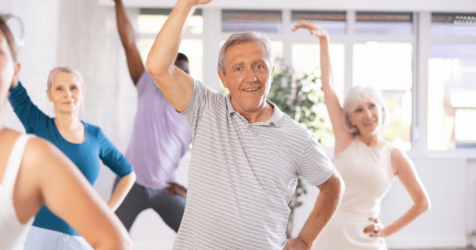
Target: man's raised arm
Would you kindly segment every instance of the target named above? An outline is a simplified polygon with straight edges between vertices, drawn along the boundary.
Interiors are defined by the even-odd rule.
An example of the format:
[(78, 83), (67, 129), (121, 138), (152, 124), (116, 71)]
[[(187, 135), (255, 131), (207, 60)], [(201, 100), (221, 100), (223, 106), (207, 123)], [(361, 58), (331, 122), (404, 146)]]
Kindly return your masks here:
[(184, 28), (189, 18), (195, 10), (196, 6), (209, 3), (213, 0), (179, 0), (164, 25), (157, 36), (149, 53), (146, 65), (146, 69), (152, 77), (168, 101), (177, 111), (181, 112), (187, 109), (193, 92), (193, 83), (191, 77), (174, 65), (180, 44)]
[(129, 20), (124, 6), (122, 0), (115, 0), (116, 20), (117, 26), (122, 43), (125, 50), (129, 72), (134, 85), (138, 85), (137, 84), (145, 69), (141, 59), (140, 54), (137, 48), (135, 43), (136, 41), (134, 31), (131, 24)]

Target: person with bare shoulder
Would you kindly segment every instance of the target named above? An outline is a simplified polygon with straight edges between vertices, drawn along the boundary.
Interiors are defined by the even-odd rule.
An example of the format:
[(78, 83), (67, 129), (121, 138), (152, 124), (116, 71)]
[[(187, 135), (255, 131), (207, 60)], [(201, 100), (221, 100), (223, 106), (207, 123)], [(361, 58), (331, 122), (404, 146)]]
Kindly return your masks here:
[[(0, 122), (0, 250), (18, 250), (23, 249), (27, 234), (37, 213), (43, 205), (47, 206), (50, 210), (76, 229), (93, 249), (110, 250), (125, 250), (132, 249), (131, 241), (125, 229), (117, 218), (96, 193), (80, 171), (64, 154), (48, 141), (29, 135), (24, 135), (4, 127)], [(20, 69), (20, 65), (17, 61), (15, 44), (13, 36), (2, 18), (0, 18), (0, 111), (3, 110), (10, 87), (17, 82)], [(57, 245), (49, 250), (58, 250), (64, 249)]]
[[(187, 151), (192, 140), (192, 132), (187, 122), (174, 108), (167, 100), (150, 75), (145, 69), (137, 47), (134, 31), (128, 17), (122, 0), (114, 0), (115, 4), (117, 27), (125, 52), (129, 71), (132, 82), (136, 87), (138, 94), (138, 104), (131, 141), (125, 155), (137, 174), (137, 180), (116, 213), (125, 226), (129, 230), (137, 217), (144, 210), (152, 208), (173, 231), (178, 232), (185, 209), (186, 188), (177, 183), (176, 170), (182, 157)], [(184, 72), (189, 73), (189, 60), (183, 53), (174, 53), (174, 64)]]
[[(173, 250), (204, 249), (208, 250), (235, 249), (268, 249), (309, 250), (316, 238), (337, 209), (344, 189), (344, 184), (312, 132), (292, 119), (266, 98), (272, 83), (274, 68), (274, 60), (270, 41), (265, 35), (255, 32), (235, 33), (228, 38), (219, 53), (217, 72), (223, 84), (231, 92), (226, 96), (191, 77), (174, 64), (175, 56), (180, 46), (182, 34), (187, 21), (199, 4), (208, 4), (212, 0), (178, 0), (169, 17), (160, 31), (149, 53), (146, 68), (165, 97), (175, 109), (182, 114), (192, 128), (193, 142), (192, 156), (189, 169), (189, 183), (187, 195), (187, 204), (183, 220), (173, 246)], [(288, 204), (294, 193), (299, 176), (303, 178), (320, 190), (313, 210), (297, 238), (286, 239), (286, 228), (290, 212)]]
[[(346, 184), (346, 188), (342, 202), (336, 214), (329, 224), (315, 242), (313, 249), (325, 250), (344, 249), (367, 250), (382, 250), (387, 249), (384, 239), (402, 229), (430, 208), (430, 201), (427, 193), (410, 159), (401, 150), (394, 147), (381, 136), (380, 129), (389, 119), (389, 111), (381, 94), (376, 88), (357, 86), (351, 89), (345, 98), (343, 108), (340, 105), (333, 85), (332, 70), (329, 53), (329, 35), (325, 30), (311, 23), (301, 22), (295, 26), (294, 31), (301, 29), (308, 29), (312, 35), (318, 37), (320, 42), (320, 57), (322, 89), (335, 136), (335, 155), (333, 162)], [(389, 225), (384, 225), (377, 219), (380, 212), (381, 202), (390, 188), (395, 177), (399, 178), (413, 200), (414, 204), (405, 214)]]

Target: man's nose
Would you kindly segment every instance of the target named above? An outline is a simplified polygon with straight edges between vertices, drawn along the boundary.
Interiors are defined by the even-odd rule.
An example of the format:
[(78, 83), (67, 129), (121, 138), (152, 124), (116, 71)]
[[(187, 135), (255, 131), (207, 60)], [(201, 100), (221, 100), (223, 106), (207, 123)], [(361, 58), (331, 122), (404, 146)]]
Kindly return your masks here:
[(246, 70), (245, 71), (245, 78), (246, 82), (255, 82), (257, 80), (256, 75), (254, 71), (250, 69)]

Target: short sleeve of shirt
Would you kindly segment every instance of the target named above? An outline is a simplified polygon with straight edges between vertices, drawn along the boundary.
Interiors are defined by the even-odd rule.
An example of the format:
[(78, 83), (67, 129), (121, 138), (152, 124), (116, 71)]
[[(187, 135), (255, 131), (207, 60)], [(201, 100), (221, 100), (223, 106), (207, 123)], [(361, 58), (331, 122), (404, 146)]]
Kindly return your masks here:
[(321, 184), (328, 180), (334, 171), (334, 167), (330, 159), (327, 157), (325, 152), (321, 145), (317, 141), (314, 135), (308, 130), (308, 137), (307, 141), (302, 158), (301, 164), (299, 168), (299, 175), (305, 178), (311, 185), (316, 186)]
[(225, 96), (221, 93), (213, 90), (207, 86), (201, 83), (200, 81), (193, 79), (193, 83), (194, 87), (191, 99), (189, 105), (187, 109), (181, 113), (184, 117), (190, 126), (194, 134), (196, 130), (197, 126), (201, 119), (204, 113), (210, 106), (210, 104), (213, 104), (218, 101), (222, 99), (224, 101)]

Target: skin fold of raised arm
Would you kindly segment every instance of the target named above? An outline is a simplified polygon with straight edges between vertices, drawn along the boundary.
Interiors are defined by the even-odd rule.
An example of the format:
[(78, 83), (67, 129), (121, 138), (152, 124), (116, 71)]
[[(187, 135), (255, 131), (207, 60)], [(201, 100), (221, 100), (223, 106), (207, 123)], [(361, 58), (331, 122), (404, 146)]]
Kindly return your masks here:
[(125, 50), (128, 67), (130, 76), (134, 84), (136, 86), (138, 82), (145, 70), (141, 57), (136, 45), (136, 39), (133, 28), (128, 17), (124, 6), (122, 0), (115, 0), (116, 20), (117, 26), (119, 33), (121, 41)]
[(211, 0), (179, 0), (169, 16), (167, 20), (157, 36), (149, 53), (146, 65), (146, 69), (150, 74), (168, 101), (177, 111), (181, 112), (187, 109), (193, 92), (193, 85), (192, 78), (187, 74), (174, 65), (182, 37), (182, 34), (188, 20), (193, 13), (197, 5), (209, 3)]
[(337, 171), (335, 171), (327, 181), (322, 184), (317, 186), (320, 190), (314, 207), (303, 228), (296, 239), (288, 240), (287, 239), (286, 246), (283, 250), (306, 250), (311, 249), (314, 241), (330, 220), (336, 211), (342, 199), (344, 193), (345, 185)]
[(34, 171), (35, 177), (38, 181), (38, 188), (40, 195), (40, 204), (46, 205), (50, 210), (68, 223), (83, 236), (94, 249), (99, 250), (121, 250), (132, 249), (132, 244), (127, 231), (119, 220), (102, 200), (82, 174), (72, 162), (60, 151), (50, 143), (39, 139), (32, 139), (28, 146), (34, 149), (27, 152), (28, 156), (26, 164), (32, 166), (42, 166), (35, 169), (41, 171)]

